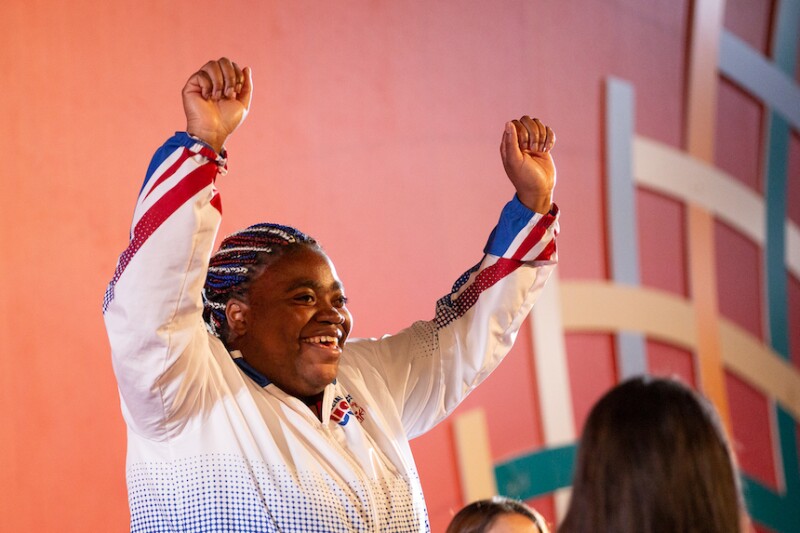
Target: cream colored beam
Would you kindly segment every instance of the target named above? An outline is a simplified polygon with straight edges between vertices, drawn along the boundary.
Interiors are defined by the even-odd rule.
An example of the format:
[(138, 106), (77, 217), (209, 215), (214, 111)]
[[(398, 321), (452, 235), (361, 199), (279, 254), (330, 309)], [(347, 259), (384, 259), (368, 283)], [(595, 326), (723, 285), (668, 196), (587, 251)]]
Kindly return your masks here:
[(800, 420), (800, 372), (788, 361), (784, 359), (741, 327), (728, 321), (723, 321), (720, 326), (724, 361), (727, 367), (757, 389), (778, 400), (793, 416), (796, 420)]
[(533, 360), (536, 371), (537, 388), (540, 406), (540, 415), (544, 436), (545, 446), (556, 447), (574, 442), (576, 435), (571, 390), (564, 338), (564, 330), (561, 307), (558, 269), (551, 276), (532, 311), (531, 327), (535, 356)]
[[(653, 140), (639, 136), (634, 139), (634, 176), (637, 184), (685, 203), (699, 206), (761, 246), (765, 244), (765, 211), (763, 198), (728, 174), (679, 150)], [(786, 268), (800, 281), (800, 228), (790, 220), (786, 220)]]
[(464, 504), (477, 500), (489, 498), (497, 494), (497, 488), (490, 448), (489, 435), (484, 409), (478, 408), (459, 415), (455, 419), (453, 424), (461, 484), (462, 498)]
[[(530, 320), (534, 350), (533, 363), (536, 369), (537, 388), (540, 407), (539, 413), (542, 423), (545, 445), (549, 447), (556, 447), (575, 442), (576, 436), (571, 389), (562, 321), (561, 296), (558, 268), (548, 281), (532, 311), (532, 316)], [(554, 498), (557, 523), (562, 521), (568, 507), (571, 492), (570, 488), (555, 491)]]
[(605, 282), (563, 282), (561, 288), (564, 329), (568, 332), (581, 331), (615, 332), (620, 330), (642, 332), (651, 337), (692, 351), (696, 349), (697, 340), (693, 307), (684, 299), (663, 291), (644, 288), (637, 288)]
[[(671, 294), (656, 290), (615, 285), (607, 282), (562, 282), (561, 289), (564, 331), (569, 332), (595, 332), (638, 331), (649, 337), (692, 351), (697, 349), (697, 337), (694, 330), (694, 309), (686, 300)], [(796, 420), (800, 421), (800, 372), (758, 339), (728, 320), (720, 317), (719, 331), (723, 362), (725, 366), (766, 396), (777, 400)]]
[(634, 173), (636, 182), (644, 186), (687, 203), (693, 203), (710, 212), (756, 242), (763, 242), (765, 233), (763, 201), (761, 197), (726, 173), (710, 165), (683, 152), (659, 142), (639, 136), (634, 140)]

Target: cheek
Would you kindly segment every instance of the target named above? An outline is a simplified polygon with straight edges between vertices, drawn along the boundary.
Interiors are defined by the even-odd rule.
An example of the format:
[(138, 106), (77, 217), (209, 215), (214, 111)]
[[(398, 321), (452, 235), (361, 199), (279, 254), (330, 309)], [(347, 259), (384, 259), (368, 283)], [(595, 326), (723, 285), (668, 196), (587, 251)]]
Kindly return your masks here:
[(345, 319), (344, 326), (345, 334), (349, 336), (349, 334), (352, 328), (353, 324), (353, 318), (348, 309), (345, 313)]
[(259, 326), (265, 338), (270, 339), (274, 342), (286, 343), (298, 340), (301, 330), (308, 322), (308, 317), (302, 316), (302, 314), (287, 312), (280, 312), (280, 310), (273, 310), (270, 312), (263, 313), (260, 317)]

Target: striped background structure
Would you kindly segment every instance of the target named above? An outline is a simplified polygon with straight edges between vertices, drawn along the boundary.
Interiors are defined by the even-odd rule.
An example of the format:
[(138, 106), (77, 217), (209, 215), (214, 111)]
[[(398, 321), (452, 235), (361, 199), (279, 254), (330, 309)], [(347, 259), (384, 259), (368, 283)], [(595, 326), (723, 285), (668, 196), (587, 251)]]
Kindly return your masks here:
[[(774, 427), (775, 447), (761, 453), (773, 454), (780, 488), (774, 489), (743, 472), (743, 486), (752, 520), (773, 530), (788, 533), (800, 530), (800, 471), (797, 424), (800, 419), (800, 371), (790, 363), (789, 330), (800, 326), (788, 323), (787, 274), (800, 280), (800, 227), (786, 216), (789, 136), (800, 131), (800, 87), (795, 80), (800, 26), (800, 2), (775, 2), (774, 57), (764, 57), (722, 26), (723, 1), (705, 0), (694, 4), (690, 54), (686, 146), (682, 151), (635, 133), (635, 86), (613, 76), (606, 80), (605, 140), (609, 280), (597, 282), (551, 280), (547, 295), (536, 305), (532, 322), (535, 355), (536, 374), (546, 446), (501, 462), (492, 462), (486, 439), (472, 437), (486, 433), (485, 412), (478, 408), (459, 416), (455, 432), (466, 502), (498, 493), (536, 502), (543, 495), (554, 494), (558, 518), (564, 514), (576, 449), (576, 430), (572, 417), (572, 395), (563, 336), (578, 332), (599, 332), (613, 334), (618, 380), (649, 371), (646, 338), (655, 339), (691, 353), (699, 388), (711, 398), (731, 433), (732, 421), (725, 372), (729, 372), (766, 397)], [(666, 196), (685, 205), (690, 294), (684, 298), (641, 285), (635, 192), (639, 188)], [(714, 165), (713, 155), (717, 82), (723, 75), (768, 109), (764, 139), (765, 194), (757, 194)], [(714, 221), (726, 223), (761, 248), (764, 274), (764, 316), (768, 316), (769, 340), (764, 342), (719, 313), (715, 264)]]

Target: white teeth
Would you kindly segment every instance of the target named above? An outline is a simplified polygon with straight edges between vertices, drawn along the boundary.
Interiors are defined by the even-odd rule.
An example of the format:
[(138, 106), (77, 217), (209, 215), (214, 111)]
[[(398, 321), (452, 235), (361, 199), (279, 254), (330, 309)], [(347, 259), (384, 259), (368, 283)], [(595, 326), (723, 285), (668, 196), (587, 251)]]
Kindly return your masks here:
[(338, 347), (339, 341), (338, 337), (328, 336), (315, 336), (302, 339), (302, 342), (306, 343), (315, 344), (331, 344)]

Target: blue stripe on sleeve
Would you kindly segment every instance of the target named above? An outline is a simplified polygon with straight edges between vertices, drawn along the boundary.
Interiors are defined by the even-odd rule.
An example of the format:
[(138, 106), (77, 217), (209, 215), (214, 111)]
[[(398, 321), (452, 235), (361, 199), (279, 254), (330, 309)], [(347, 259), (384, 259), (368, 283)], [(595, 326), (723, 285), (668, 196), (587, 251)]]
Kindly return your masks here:
[(492, 232), (484, 249), (484, 253), (490, 254), (495, 256), (502, 257), (508, 250), (515, 238), (535, 215), (533, 211), (524, 206), (515, 195), (513, 199), (504, 207), (497, 225)]
[(194, 139), (185, 132), (176, 132), (173, 136), (164, 143), (155, 153), (148, 167), (145, 179), (140, 190), (140, 194), (148, 182), (152, 177), (155, 171), (164, 161), (168, 157), (177, 149), (181, 147), (189, 148), (195, 145), (198, 141)]

